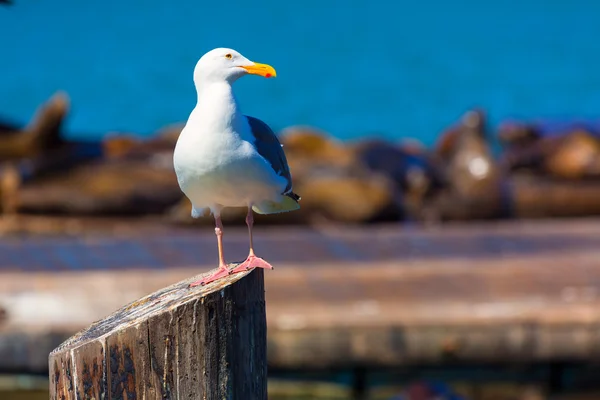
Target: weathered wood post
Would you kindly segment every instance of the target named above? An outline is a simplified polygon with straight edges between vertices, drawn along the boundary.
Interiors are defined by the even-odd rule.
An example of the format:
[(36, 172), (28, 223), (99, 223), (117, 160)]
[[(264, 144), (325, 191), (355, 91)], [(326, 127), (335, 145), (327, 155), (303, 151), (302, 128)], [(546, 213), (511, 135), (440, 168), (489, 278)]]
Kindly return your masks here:
[(196, 399), (267, 400), (266, 329), (263, 270), (255, 270), (249, 273), (235, 274), (203, 287), (189, 288), (190, 279), (160, 290), (128, 305), (73, 336), (51, 353), (49, 359), (51, 400), (110, 400)]

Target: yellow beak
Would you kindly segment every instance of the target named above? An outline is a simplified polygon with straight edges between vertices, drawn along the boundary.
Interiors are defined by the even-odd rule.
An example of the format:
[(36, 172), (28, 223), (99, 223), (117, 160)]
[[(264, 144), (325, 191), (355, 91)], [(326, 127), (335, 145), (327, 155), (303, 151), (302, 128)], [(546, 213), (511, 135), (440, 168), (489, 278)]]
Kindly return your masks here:
[(271, 66), (266, 64), (256, 63), (252, 64), (254, 65), (248, 66), (242, 66), (248, 73), (265, 77), (266, 78), (276, 77), (276, 70)]

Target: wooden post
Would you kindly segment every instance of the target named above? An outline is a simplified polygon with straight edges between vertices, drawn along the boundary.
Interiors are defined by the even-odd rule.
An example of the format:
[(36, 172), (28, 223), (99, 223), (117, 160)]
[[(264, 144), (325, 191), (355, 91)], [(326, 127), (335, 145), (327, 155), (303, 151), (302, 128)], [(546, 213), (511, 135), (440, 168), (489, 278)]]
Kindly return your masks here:
[[(203, 287), (188, 288), (191, 278), (160, 290), (128, 305), (70, 338), (49, 355), (50, 400), (109, 400), (200, 399), (267, 400), (266, 329), (263, 270), (255, 270), (248, 273), (235, 274)], [(97, 296), (103, 295), (100, 289)]]

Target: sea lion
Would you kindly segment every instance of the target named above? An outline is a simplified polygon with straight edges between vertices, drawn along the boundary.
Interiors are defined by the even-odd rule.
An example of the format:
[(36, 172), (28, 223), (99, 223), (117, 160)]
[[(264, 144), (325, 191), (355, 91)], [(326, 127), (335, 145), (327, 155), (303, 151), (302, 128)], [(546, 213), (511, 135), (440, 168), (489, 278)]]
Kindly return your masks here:
[(45, 103), (39, 107), (34, 117), (26, 127), (20, 128), (14, 123), (5, 121), (0, 126), (0, 159), (3, 163), (0, 167), (0, 195), (2, 199), (2, 209), (4, 213), (15, 213), (19, 208), (17, 194), (23, 184), (42, 176), (55, 174), (69, 169), (74, 166), (99, 156), (99, 146), (93, 142), (68, 142), (62, 139), (61, 134), (62, 122), (69, 109), (69, 100), (66, 94), (62, 92), (57, 92)]
[(513, 173), (528, 173), (541, 176), (547, 176), (562, 179), (578, 180), (583, 179), (592, 179), (600, 177), (600, 138), (595, 134), (585, 129), (576, 129), (572, 131), (557, 133), (553, 135), (541, 136), (535, 140), (527, 143), (513, 144), (506, 147), (502, 155), (501, 162), (505, 169)]
[(423, 208), (425, 203), (442, 187), (442, 175), (432, 157), (422, 146), (418, 146), (413, 143), (402, 145), (396, 145), (380, 139), (367, 139), (359, 142), (353, 146), (357, 161), (370, 170), (386, 176), (394, 183), (397, 191), (396, 198), (402, 198), (402, 204), (398, 204), (398, 210), (395, 214), (402, 214), (406, 217), (413, 219), (422, 219)]
[(505, 121), (499, 125), (497, 136), (500, 143), (503, 147), (522, 146), (530, 144), (536, 141), (542, 137), (542, 134), (536, 126), (510, 121)]
[(551, 176), (564, 179), (574, 180), (600, 177), (600, 140), (588, 132), (582, 130), (578, 130), (556, 139), (552, 146), (548, 146), (547, 153), (544, 158), (543, 167), (546, 173)]
[(290, 171), (294, 171), (294, 182), (301, 180), (303, 176), (307, 175), (309, 169), (314, 169), (321, 165), (326, 166), (338, 166), (344, 168), (350, 167), (355, 161), (353, 157), (353, 153), (344, 143), (325, 132), (316, 128), (305, 126), (294, 126), (283, 129), (279, 134), (280, 140), (285, 150)]
[[(153, 137), (145, 139), (132, 135), (111, 136), (87, 150), (94, 155), (98, 157), (74, 166), (67, 173), (38, 178), (22, 188), (19, 201), (23, 212), (38, 213), (55, 213), (75, 215), (129, 215), (162, 214), (181, 200), (182, 196), (178, 186), (173, 167), (173, 149), (176, 141), (173, 126), (166, 130), (160, 131)], [(84, 153), (81, 147), (79, 153)]]
[(486, 193), (490, 185), (494, 185), (497, 181), (498, 172), (492, 155), (490, 146), (486, 139), (485, 130), (485, 117), (481, 111), (476, 110), (467, 112), (462, 119), (462, 126), (448, 163), (448, 181), (455, 192), (466, 197), (474, 196)]
[(34, 157), (42, 153), (48, 149), (57, 147), (64, 142), (60, 136), (62, 122), (69, 109), (69, 97), (63, 92), (57, 92), (45, 103), (39, 107), (35, 115), (28, 125), (21, 130), (8, 133), (0, 136), (0, 159), (9, 160)]
[(452, 139), (443, 146), (444, 152), (437, 154), (445, 170), (444, 180), (446, 187), (440, 191), (432, 203), (430, 209), (430, 218), (437, 220), (450, 219), (469, 219), (496, 218), (505, 216), (506, 210), (506, 203), (503, 185), (503, 176), (493, 156), (486, 132), (485, 114), (480, 110), (472, 110), (464, 114), (459, 124), (452, 129)]
[(548, 177), (519, 175), (515, 175), (511, 177), (512, 208), (515, 218), (545, 218), (568, 217), (595, 216), (600, 215), (600, 181), (586, 180), (582, 181), (560, 180)]
[(110, 160), (103, 159), (75, 166), (67, 174), (52, 175), (36, 179), (22, 186), (17, 195), (21, 213), (83, 215), (130, 215), (161, 214), (180, 200), (181, 196), (173, 170), (158, 163), (153, 163), (146, 160)]
[(361, 158), (359, 147), (341, 141), (319, 129), (303, 126), (292, 126), (281, 131), (281, 141), (285, 149), (289, 165), (294, 174), (295, 187), (303, 193), (302, 209), (306, 211), (305, 218), (312, 220), (320, 218), (338, 222), (361, 223), (377, 220), (399, 219), (401, 200), (401, 193), (396, 188), (389, 175), (368, 167)]
[(178, 123), (166, 126), (155, 133), (148, 138), (144, 138), (138, 135), (117, 133), (112, 132), (106, 135), (102, 141), (105, 157), (110, 158), (120, 158), (124, 157), (131, 158), (136, 158), (145, 157), (153, 153), (168, 151), (173, 152), (177, 140), (185, 124)]

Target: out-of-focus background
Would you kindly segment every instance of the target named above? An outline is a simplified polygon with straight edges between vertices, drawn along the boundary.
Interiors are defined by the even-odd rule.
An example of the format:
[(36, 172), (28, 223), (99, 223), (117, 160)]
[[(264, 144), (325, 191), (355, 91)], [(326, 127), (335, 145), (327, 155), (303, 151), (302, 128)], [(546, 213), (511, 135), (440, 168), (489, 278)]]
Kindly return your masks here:
[[(260, 254), (279, 268), (266, 274), (270, 399), (495, 400), (583, 400), (600, 398), (600, 67), (600, 3), (589, 0), (453, 1), (263, 1), (245, 2), (146, 1), (0, 0), (0, 400), (48, 399), (47, 354), (66, 338), (125, 304), (169, 284), (217, 266), (212, 217), (191, 220), (189, 202), (181, 196), (172, 168), (172, 151), (180, 131), (196, 100), (191, 74), (198, 57), (214, 47), (232, 47), (253, 60), (274, 65), (279, 75), (274, 81), (247, 76), (234, 85), (244, 112), (263, 119), (280, 135), (303, 207), (299, 212), (257, 218), (255, 241)], [(248, 249), (243, 210), (229, 210), (224, 217), (226, 251), (231, 261), (244, 258)]]

